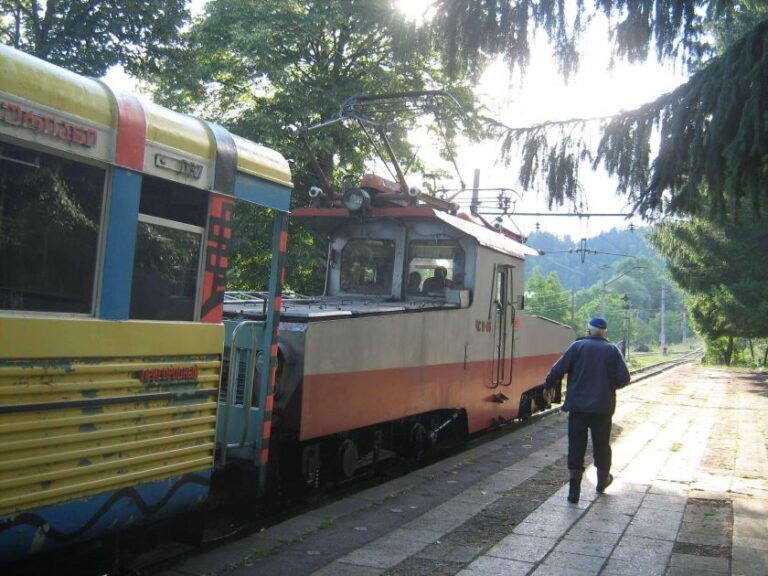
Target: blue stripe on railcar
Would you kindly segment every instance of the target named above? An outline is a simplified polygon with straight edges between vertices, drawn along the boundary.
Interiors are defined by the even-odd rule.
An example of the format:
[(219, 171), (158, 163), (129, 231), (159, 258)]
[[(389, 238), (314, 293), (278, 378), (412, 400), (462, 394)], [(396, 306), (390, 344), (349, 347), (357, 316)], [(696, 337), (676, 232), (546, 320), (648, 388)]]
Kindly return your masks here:
[(121, 529), (166, 519), (177, 514), (195, 509), (205, 500), (209, 492), (211, 471), (208, 470), (124, 488), (90, 497), (42, 507), (0, 518), (0, 561), (13, 561), (34, 553), (104, 536)]
[(107, 223), (107, 237), (105, 249), (103, 281), (98, 316), (103, 319), (118, 320), (125, 320), (129, 318), (134, 257), (142, 178), (141, 174), (115, 166), (112, 171), (111, 190)]
[(241, 199), (283, 212), (288, 211), (290, 206), (290, 191), (284, 186), (248, 175), (242, 173), (238, 173), (235, 185), (235, 197)]

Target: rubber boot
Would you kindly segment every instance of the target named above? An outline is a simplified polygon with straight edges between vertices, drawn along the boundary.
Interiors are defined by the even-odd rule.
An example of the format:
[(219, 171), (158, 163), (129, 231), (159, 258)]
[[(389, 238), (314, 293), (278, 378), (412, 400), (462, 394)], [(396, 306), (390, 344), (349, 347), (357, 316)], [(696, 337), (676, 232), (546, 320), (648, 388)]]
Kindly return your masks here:
[(613, 476), (607, 471), (598, 469), (597, 474), (597, 482), (596, 489), (598, 493), (603, 493), (607, 487), (611, 484), (613, 480)]
[(580, 496), (580, 490), (583, 472), (583, 470), (577, 469), (570, 469), (569, 492), (567, 498), (568, 502), (573, 503), (578, 503)]

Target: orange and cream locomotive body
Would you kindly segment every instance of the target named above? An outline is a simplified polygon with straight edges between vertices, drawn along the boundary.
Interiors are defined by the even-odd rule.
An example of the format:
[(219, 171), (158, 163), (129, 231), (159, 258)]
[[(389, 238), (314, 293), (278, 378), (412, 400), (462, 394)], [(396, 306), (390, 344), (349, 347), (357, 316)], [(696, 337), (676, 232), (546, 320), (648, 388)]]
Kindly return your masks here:
[[(346, 478), (365, 465), (398, 453), (417, 454), (445, 436), (462, 436), (493, 428), (543, 406), (540, 386), (549, 367), (573, 339), (572, 328), (524, 312), (524, 258), (537, 253), (516, 239), (476, 222), (471, 216), (457, 216), (436, 206), (404, 198), (402, 202), (376, 201), (393, 195), (370, 188), (363, 191), (373, 202), (356, 211), (340, 206), (295, 209), (291, 217), (328, 239), (325, 293), (320, 297), (282, 298), (279, 361), (273, 418), (273, 442), (278, 443), (283, 465), (290, 462), (308, 484), (329, 477)], [(232, 301), (225, 305), (225, 314), (248, 315), (248, 304)]]

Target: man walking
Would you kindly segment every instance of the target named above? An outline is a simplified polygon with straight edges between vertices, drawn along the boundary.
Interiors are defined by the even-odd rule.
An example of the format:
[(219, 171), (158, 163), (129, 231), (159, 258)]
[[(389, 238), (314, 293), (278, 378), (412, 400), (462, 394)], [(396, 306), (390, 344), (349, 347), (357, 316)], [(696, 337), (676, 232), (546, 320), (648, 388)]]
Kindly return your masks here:
[(606, 340), (607, 324), (603, 318), (593, 317), (588, 324), (588, 335), (573, 342), (558, 361), (551, 368), (544, 385), (545, 394), (550, 399), (561, 384), (563, 375), (568, 374), (565, 400), (562, 410), (569, 412), (568, 427), (568, 466), (570, 473), (568, 501), (575, 504), (579, 499), (588, 434), (591, 430), (594, 460), (597, 470), (597, 491), (601, 493), (612, 483), (610, 435), (616, 399), (616, 389), (626, 386), (630, 379), (628, 369), (618, 348)]

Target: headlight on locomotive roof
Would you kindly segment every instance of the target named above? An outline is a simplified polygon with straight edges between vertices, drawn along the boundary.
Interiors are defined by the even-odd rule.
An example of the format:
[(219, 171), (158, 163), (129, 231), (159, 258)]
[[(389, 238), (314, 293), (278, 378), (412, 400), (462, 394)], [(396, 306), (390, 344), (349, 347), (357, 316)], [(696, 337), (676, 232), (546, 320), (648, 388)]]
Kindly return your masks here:
[(342, 201), (345, 207), (352, 212), (357, 212), (367, 207), (370, 203), (370, 196), (368, 192), (361, 188), (350, 188), (344, 192)]

